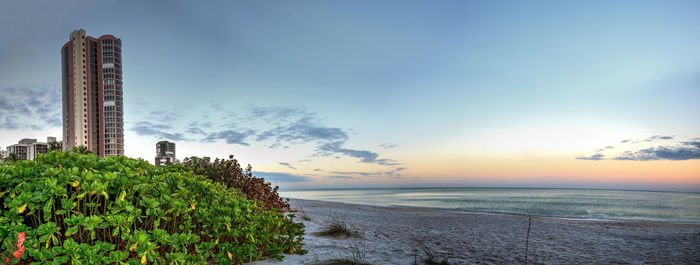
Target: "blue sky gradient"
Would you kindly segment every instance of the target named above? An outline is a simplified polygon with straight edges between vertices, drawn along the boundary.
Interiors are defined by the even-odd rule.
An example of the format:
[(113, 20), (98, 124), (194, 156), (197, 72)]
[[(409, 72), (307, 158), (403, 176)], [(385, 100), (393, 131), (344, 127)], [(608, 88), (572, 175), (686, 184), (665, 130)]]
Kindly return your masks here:
[[(190, 155), (224, 157), (231, 153), (265, 173), (293, 174), (305, 185), (345, 186), (395, 183), (426, 185), (432, 183), (529, 183), (534, 175), (556, 176), (556, 172), (529, 171), (489, 182), (492, 177), (509, 175), (483, 169), (472, 172), (462, 167), (440, 172), (417, 161), (446, 161), (440, 157), (453, 156), (455, 161), (474, 161), (475, 157), (496, 161), (527, 161), (533, 157), (595, 164), (575, 157), (594, 157), (599, 148), (627, 139), (644, 139), (656, 135), (673, 135), (678, 146), (700, 136), (700, 7), (699, 1), (192, 1), (75, 1), (45, 2), (0, 0), (0, 111), (0, 145), (4, 147), (27, 135), (41, 138), (60, 134), (60, 125), (50, 119), (60, 113), (60, 102), (52, 102), (60, 88), (60, 49), (73, 29), (84, 28), (91, 37), (110, 33), (123, 40), (127, 155), (152, 160), (156, 140), (165, 139), (177, 141), (179, 157)], [(39, 105), (45, 110), (19, 112), (15, 102), (29, 102), (18, 90), (46, 92)], [(689, 163), (665, 167), (667, 171), (693, 171), (700, 168), (692, 155)], [(586, 183), (589, 172), (572, 174), (571, 182)], [(375, 177), (330, 172), (381, 173)], [(655, 163), (621, 161), (617, 163)]]

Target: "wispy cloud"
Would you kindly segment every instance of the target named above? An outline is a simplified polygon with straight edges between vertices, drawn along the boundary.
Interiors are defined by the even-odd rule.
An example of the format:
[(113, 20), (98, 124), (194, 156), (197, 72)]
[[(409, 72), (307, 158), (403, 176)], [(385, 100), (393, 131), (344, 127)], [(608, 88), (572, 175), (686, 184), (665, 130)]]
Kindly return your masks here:
[(651, 137), (650, 137), (645, 141), (650, 142), (656, 140), (670, 140), (674, 139), (674, 136), (662, 136), (656, 135)]
[(327, 178), (340, 179), (357, 179), (354, 177), (348, 176), (344, 176), (337, 175), (333, 176), (327, 176)]
[(345, 175), (352, 175), (371, 176), (377, 176), (381, 175), (381, 172), (364, 172), (346, 171), (332, 171), (328, 173), (334, 174)]
[(291, 169), (297, 170), (296, 169), (298, 168), (293, 167), (290, 163), (286, 162), (279, 162), (279, 164), (287, 167)]
[(361, 158), (361, 161), (367, 163), (372, 163), (377, 161), (378, 154), (373, 152), (361, 150), (357, 150), (345, 148), (342, 148), (343, 142), (331, 142), (333, 143), (328, 143), (321, 145), (318, 149), (325, 153), (338, 153), (343, 154), (354, 157)]
[(175, 109), (171, 109), (167, 110), (165, 106), (161, 107), (156, 110), (151, 111), (148, 115), (149, 118), (150, 116), (153, 120), (166, 123), (171, 122), (177, 120), (181, 114), (182, 113)]
[(256, 171), (252, 172), (254, 176), (263, 178), (270, 183), (275, 181), (284, 183), (299, 182), (304, 182), (311, 181), (310, 177), (297, 175), (289, 173), (281, 172), (265, 172)]
[(0, 89), (0, 129), (26, 129), (39, 130), (50, 127), (58, 127), (62, 126), (62, 104), (60, 87), (4, 87)]
[(696, 148), (700, 148), (700, 139), (696, 138), (695, 140), (694, 138), (694, 141), (687, 142), (683, 142), (684, 145), (694, 146)]
[(223, 139), (228, 144), (237, 144), (247, 146), (250, 144), (246, 140), (248, 137), (254, 135), (255, 131), (251, 130), (243, 131), (227, 130), (211, 133), (207, 135), (203, 142), (213, 142), (217, 140)]
[(396, 168), (390, 171), (384, 172), (385, 175), (390, 176), (402, 176), (398, 172), (402, 171), (406, 169), (405, 167), (398, 167), (400, 168)]
[(632, 152), (633, 151), (626, 151), (620, 156), (613, 158), (616, 160), (634, 160), (638, 161), (661, 160), (683, 160), (700, 159), (700, 148), (696, 145), (684, 145), (686, 146), (669, 147), (659, 146), (640, 150)]
[(603, 148), (597, 150), (597, 152), (602, 152), (606, 150), (612, 149), (615, 147), (613, 146), (607, 146)]
[(379, 159), (375, 160), (375, 162), (380, 165), (390, 166), (394, 166), (401, 165), (401, 163), (395, 160), (389, 159)]
[(593, 154), (595, 155), (587, 156), (582, 156), (576, 157), (576, 159), (581, 160), (603, 160), (604, 156), (603, 154)]
[(385, 149), (393, 149), (397, 147), (398, 147), (398, 145), (390, 143), (382, 143), (384, 144), (380, 144), (379, 146)]
[[(672, 160), (683, 160), (700, 159), (700, 141), (693, 140), (689, 141), (684, 141), (675, 136), (664, 136), (656, 135), (642, 140), (628, 139), (621, 141), (620, 146), (607, 146), (604, 148), (598, 149), (596, 154), (588, 156), (580, 156), (575, 158), (581, 160), (604, 160), (609, 159), (613, 160), (634, 161)], [(613, 150), (625, 150), (620, 152), (610, 152)]]
[(315, 115), (301, 108), (289, 107), (283, 107), (279, 106), (275, 107), (265, 107), (253, 106), (248, 108), (248, 114), (245, 119), (250, 121), (257, 120), (261, 119), (270, 124), (276, 125), (280, 125), (296, 119), (299, 117), (311, 117)]
[(272, 140), (278, 143), (280, 142), (293, 143), (304, 143), (320, 141), (346, 141), (349, 137), (342, 129), (322, 126), (312, 123), (312, 119), (309, 117), (305, 117), (290, 124), (287, 124), (267, 130), (257, 135), (257, 140), (259, 141)]
[(329, 173), (333, 174), (342, 175), (360, 176), (369, 177), (394, 176), (401, 176), (400, 171), (403, 171), (407, 169), (404, 167), (399, 167), (388, 171), (382, 172), (378, 171), (374, 172), (352, 171), (330, 171)]
[[(345, 156), (357, 158), (364, 163), (372, 163), (385, 166), (395, 166), (400, 165), (399, 161), (381, 157), (378, 153), (368, 150), (363, 150), (346, 147), (346, 144), (350, 137), (346, 130), (336, 127), (326, 126), (316, 114), (300, 108), (286, 107), (247, 107), (246, 112), (227, 116), (227, 120), (218, 126), (210, 122), (190, 121), (182, 130), (175, 126), (157, 127), (161, 123), (147, 122), (138, 122), (131, 129), (142, 135), (151, 135), (172, 140), (211, 142), (223, 140), (228, 144), (235, 144), (249, 146), (253, 143), (263, 144), (270, 148), (288, 148), (292, 145), (299, 144), (314, 144), (316, 153), (312, 156), (336, 157)], [(177, 124), (176, 120), (179, 116), (173, 111), (159, 110), (150, 112), (153, 121), (169, 121), (169, 124)], [(386, 143), (379, 146), (386, 149), (397, 147), (393, 144)], [(156, 126), (151, 128), (147, 126)]]
[(207, 135), (207, 133), (201, 128), (211, 128), (213, 123), (209, 122), (200, 122), (194, 121), (196, 122), (191, 122), (188, 126), (186, 133), (188, 133), (194, 135)]
[(168, 125), (161, 124), (157, 124), (145, 121), (141, 121), (132, 126), (130, 129), (140, 135), (154, 136), (158, 138), (163, 139), (177, 141), (186, 141), (188, 140), (183, 133), (172, 132), (172, 127)]

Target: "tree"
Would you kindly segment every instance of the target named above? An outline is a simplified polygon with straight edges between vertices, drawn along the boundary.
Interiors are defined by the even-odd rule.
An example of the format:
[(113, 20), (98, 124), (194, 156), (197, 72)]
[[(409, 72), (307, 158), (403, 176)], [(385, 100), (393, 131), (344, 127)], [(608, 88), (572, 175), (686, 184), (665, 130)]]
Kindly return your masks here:
[(191, 169), (194, 173), (239, 190), (246, 195), (248, 199), (261, 201), (266, 210), (275, 209), (281, 212), (290, 211), (290, 205), (278, 193), (279, 186), (272, 187), (271, 183), (266, 181), (262, 178), (254, 177), (252, 173), (252, 168), (249, 164), (244, 170), (232, 154), (228, 159), (216, 159), (212, 161), (207, 157), (202, 158), (196, 157), (189, 157), (184, 159), (182, 165)]
[(73, 152), (75, 152), (81, 154), (92, 154), (92, 152), (85, 146), (84, 146), (80, 145), (82, 146), (77, 146), (73, 147)]
[(48, 151), (62, 151), (62, 145), (55, 141), (54, 142), (50, 142), (49, 145)]
[(7, 162), (15, 162), (21, 160), (19, 157), (16, 153), (10, 153), (6, 159), (4, 160)]

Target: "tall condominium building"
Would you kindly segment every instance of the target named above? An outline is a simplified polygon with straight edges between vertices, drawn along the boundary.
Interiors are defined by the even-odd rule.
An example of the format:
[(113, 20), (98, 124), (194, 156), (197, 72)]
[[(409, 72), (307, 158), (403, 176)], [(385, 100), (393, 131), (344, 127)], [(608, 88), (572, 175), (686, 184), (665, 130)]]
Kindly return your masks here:
[(175, 160), (175, 143), (167, 141), (161, 141), (156, 144), (156, 151), (155, 164), (156, 166), (172, 164)]
[(63, 150), (69, 150), (76, 146), (85, 146), (94, 153), (102, 157), (124, 154), (123, 129), (123, 92), (122, 81), (121, 40), (112, 35), (104, 35), (98, 38), (87, 36), (84, 29), (73, 31), (70, 35), (70, 40), (62, 47), (61, 54), (62, 61), (63, 115)]

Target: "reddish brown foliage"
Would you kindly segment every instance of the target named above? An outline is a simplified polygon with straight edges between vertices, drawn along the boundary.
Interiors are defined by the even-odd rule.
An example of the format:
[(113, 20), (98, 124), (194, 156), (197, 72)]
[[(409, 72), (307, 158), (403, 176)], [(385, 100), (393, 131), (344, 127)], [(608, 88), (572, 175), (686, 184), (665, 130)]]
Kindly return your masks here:
[(257, 178), (252, 175), (252, 168), (249, 164), (245, 171), (234, 157), (230, 154), (229, 159), (216, 159), (212, 162), (208, 157), (201, 158), (197, 157), (190, 157), (185, 159), (182, 164), (186, 167), (192, 169), (195, 174), (204, 176), (212, 180), (223, 184), (229, 187), (233, 187), (239, 190), (247, 196), (247, 198), (259, 201), (263, 203), (262, 207), (267, 210), (276, 209), (281, 212), (285, 212), (290, 210), (288, 203), (279, 196), (278, 192), (279, 186), (273, 188), (269, 182), (265, 182), (264, 178)]

